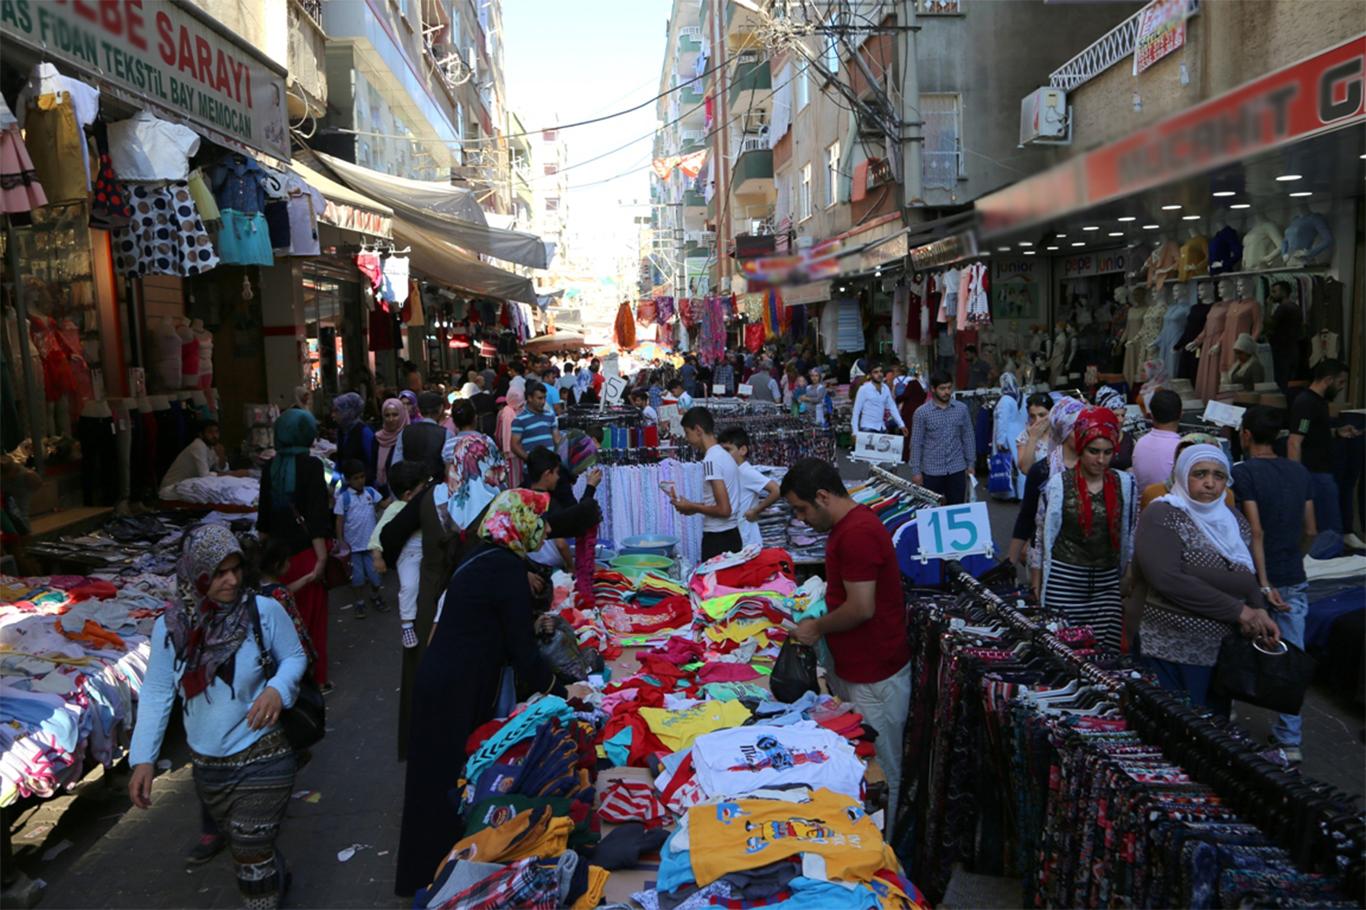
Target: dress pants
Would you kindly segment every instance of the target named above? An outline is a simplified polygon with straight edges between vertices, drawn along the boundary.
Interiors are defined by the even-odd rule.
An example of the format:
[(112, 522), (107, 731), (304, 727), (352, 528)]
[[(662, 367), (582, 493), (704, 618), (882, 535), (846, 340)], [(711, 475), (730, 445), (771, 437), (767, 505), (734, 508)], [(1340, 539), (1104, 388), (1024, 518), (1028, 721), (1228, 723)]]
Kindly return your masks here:
[(81, 444), (82, 460), (82, 489), (83, 503), (87, 506), (114, 504), (118, 491), (116, 472), (117, 468), (117, 452), (113, 419), (101, 417), (94, 418), (80, 417), (77, 424), (77, 437)]
[(943, 505), (952, 505), (966, 502), (966, 487), (967, 483), (966, 472), (960, 471), (949, 475), (934, 475), (924, 474), (923, 478), (925, 487), (943, 496)]

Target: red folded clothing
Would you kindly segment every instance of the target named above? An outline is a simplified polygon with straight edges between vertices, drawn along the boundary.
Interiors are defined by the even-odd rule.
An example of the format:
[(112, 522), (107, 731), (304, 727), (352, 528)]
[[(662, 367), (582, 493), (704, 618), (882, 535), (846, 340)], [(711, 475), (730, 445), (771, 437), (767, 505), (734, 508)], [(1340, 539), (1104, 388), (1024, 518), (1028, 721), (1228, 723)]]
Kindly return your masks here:
[(743, 681), (752, 680), (759, 677), (759, 673), (753, 669), (750, 665), (732, 662), (713, 662), (704, 665), (697, 673), (698, 680), (703, 683)]
[(795, 582), (795, 568), (790, 554), (782, 548), (764, 548), (755, 558), (740, 565), (719, 570), (715, 573), (718, 584), (735, 589), (759, 589), (765, 581), (779, 575)]

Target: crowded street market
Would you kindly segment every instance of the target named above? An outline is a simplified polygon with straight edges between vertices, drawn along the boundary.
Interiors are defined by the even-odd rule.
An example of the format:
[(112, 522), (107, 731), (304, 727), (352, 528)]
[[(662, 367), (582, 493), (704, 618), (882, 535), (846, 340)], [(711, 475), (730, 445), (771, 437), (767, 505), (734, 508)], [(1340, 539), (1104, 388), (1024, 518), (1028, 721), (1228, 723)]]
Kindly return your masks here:
[[(527, 0), (18, 0), (0, 5), (0, 891), (4, 907), (313, 907), (918, 910), (940, 907), (1362, 907), (1366, 894), (1366, 349), (1352, 342), (1366, 317), (1366, 16), (1357, 0), (1078, 0), (666, 0), (576, 5)], [(605, 50), (621, 68), (583, 66), (583, 44)]]

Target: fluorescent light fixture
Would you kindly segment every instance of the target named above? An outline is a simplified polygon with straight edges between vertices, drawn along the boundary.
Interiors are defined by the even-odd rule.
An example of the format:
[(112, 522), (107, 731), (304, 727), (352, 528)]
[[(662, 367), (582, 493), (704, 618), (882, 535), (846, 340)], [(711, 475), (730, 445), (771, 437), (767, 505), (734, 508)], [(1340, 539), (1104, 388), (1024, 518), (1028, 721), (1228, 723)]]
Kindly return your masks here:
[(1162, 211), (1173, 211), (1181, 209), (1183, 207), (1179, 204), (1169, 204), (1161, 206)]
[(1293, 198), (1299, 198), (1308, 197), (1312, 195), (1312, 191), (1298, 191), (1287, 194)]
[(1056, 233), (1054, 238), (1062, 239), (1067, 237), (1067, 233)]
[(1084, 226), (1082, 229), (1083, 231), (1088, 232), (1098, 231), (1100, 229), (1099, 226), (1092, 225), (1090, 226)]
[(1116, 231), (1114, 232), (1109, 232), (1108, 235), (1110, 237), (1123, 237), (1123, 231)]
[(1292, 182), (1302, 179), (1302, 175), (1296, 174), (1285, 174), (1276, 177), (1275, 180), (1279, 182)]
[(1031, 256), (1037, 254), (1037, 251), (1033, 250), (1024, 250), (1023, 255)]
[(1140, 227), (1145, 230), (1153, 230), (1160, 229), (1160, 224), (1145, 224)]
[(1228, 206), (1231, 209), (1239, 210), (1243, 209), (1247, 209), (1251, 207), (1251, 204), (1247, 203), (1239, 203)]
[(1186, 215), (1181, 217), (1183, 221), (1190, 221), (1199, 220), (1202, 216), (1196, 214), (1191, 215)]
[(1086, 243), (1079, 241), (1073, 242), (1071, 244), (1072, 247), (1084, 247)]
[(1060, 247), (1055, 245), (1050, 245), (1045, 247), (1046, 250), (1051, 251), (1056, 251), (1060, 249)]
[(1008, 245), (997, 246), (997, 250), (1001, 252), (1010, 252), (1012, 248)]
[(1034, 243), (1030, 241), (1021, 241), (1017, 244), (1022, 247), (1030, 247), (1034, 246)]
[(1215, 198), (1231, 197), (1236, 195), (1236, 191), (1226, 190), (1220, 190), (1222, 191), (1217, 191), (1212, 194)]
[(1136, 220), (1136, 216), (1121, 216), (1116, 219), (1122, 223), (1132, 222)]

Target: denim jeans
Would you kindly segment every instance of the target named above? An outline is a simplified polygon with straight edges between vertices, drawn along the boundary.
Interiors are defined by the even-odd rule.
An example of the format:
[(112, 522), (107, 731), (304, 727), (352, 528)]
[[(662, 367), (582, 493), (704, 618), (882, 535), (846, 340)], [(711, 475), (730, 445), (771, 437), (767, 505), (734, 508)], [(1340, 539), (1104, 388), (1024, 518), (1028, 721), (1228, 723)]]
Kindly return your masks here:
[(1316, 528), (1318, 532), (1308, 554), (1314, 559), (1329, 559), (1341, 556), (1343, 551), (1343, 530), (1338, 486), (1333, 475), (1329, 473), (1311, 473)]
[(354, 587), (361, 588), (367, 583), (376, 588), (381, 587), (382, 583), (374, 564), (372, 554), (367, 550), (365, 551), (353, 551), (350, 558), (351, 566), (351, 582)]
[[(1288, 611), (1272, 611), (1271, 614), (1280, 629), (1282, 640), (1303, 649), (1305, 625), (1308, 608), (1307, 592), (1308, 582), (1298, 584), (1278, 587), (1277, 591), (1288, 606)], [(1279, 744), (1299, 746), (1302, 741), (1302, 719), (1300, 715), (1280, 714), (1272, 729), (1272, 735)]]

